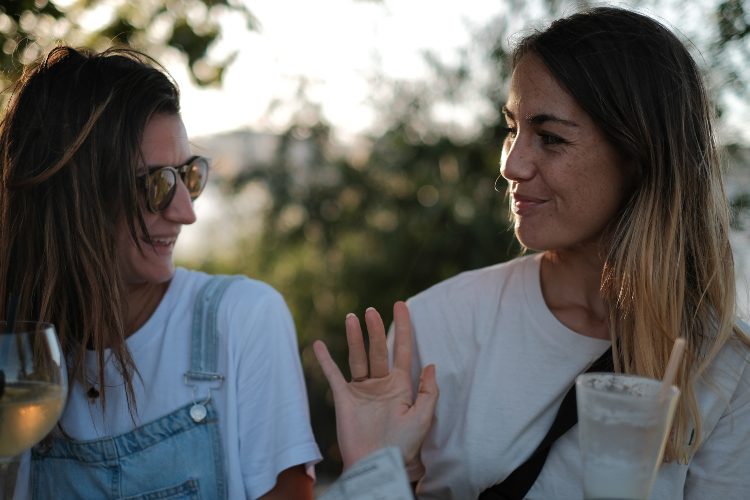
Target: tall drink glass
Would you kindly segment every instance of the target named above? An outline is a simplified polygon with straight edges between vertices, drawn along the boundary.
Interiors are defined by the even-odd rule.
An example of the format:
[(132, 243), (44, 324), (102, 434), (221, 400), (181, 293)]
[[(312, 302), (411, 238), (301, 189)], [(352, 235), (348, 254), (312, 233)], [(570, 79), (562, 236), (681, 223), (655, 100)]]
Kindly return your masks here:
[(576, 378), (576, 389), (580, 448), (582, 453), (584, 500), (648, 500), (663, 454), (680, 391), (672, 385), (664, 398), (660, 397), (661, 381), (630, 375), (606, 373), (585, 373)]

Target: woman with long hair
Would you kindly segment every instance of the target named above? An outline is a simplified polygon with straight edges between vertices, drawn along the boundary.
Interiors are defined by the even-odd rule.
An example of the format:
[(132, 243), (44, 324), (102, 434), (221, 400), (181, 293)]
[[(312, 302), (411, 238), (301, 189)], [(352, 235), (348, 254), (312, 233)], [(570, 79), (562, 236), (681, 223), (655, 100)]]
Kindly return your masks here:
[[(664, 376), (671, 350), (678, 337), (686, 341), (686, 351), (675, 380), (681, 394), (651, 498), (750, 499), (750, 328), (736, 316), (734, 270), (729, 238), (730, 215), (712, 123), (712, 109), (699, 70), (684, 44), (660, 22), (632, 11), (605, 7), (575, 13), (521, 39), (513, 52), (511, 84), (503, 113), (508, 126), (499, 168), (507, 184), (514, 234), (530, 253), (508, 262), (457, 275), (408, 300), (414, 339), (411, 389), (396, 383), (399, 367), (377, 373), (357, 342), (350, 341), (351, 383), (342, 386), (322, 345), (315, 348), (337, 396), (338, 421), (363, 422), (380, 407), (405, 415), (421, 378), (436, 373), (440, 394), (433, 422), (419, 453), (408, 451), (424, 437), (420, 432), (410, 433), (401, 447), (419, 498), (502, 498), (565, 499), (582, 498), (582, 466), (576, 426), (556, 438), (549, 449), (543, 444), (562, 402), (578, 375), (591, 367), (659, 379)], [(399, 399), (377, 385), (385, 377), (399, 387)]]
[[(553, 22), (549, 28), (523, 38), (515, 48), (509, 96), (503, 110), (509, 131), (502, 146), (501, 175), (507, 181), (514, 232), (522, 246), (536, 252), (502, 264), (462, 274), (421, 293), (409, 301), (415, 333), (415, 373), (428, 363), (436, 364), (441, 395), (434, 424), (420, 453), (425, 472), (416, 491), (423, 497), (472, 498), (508, 477), (532, 452), (550, 427), (560, 401), (576, 377), (610, 348), (615, 371), (655, 378), (663, 378), (671, 348), (678, 337), (686, 339), (686, 354), (675, 383), (682, 391), (653, 498), (741, 498), (750, 491), (746, 467), (750, 460), (750, 341), (736, 319), (734, 270), (729, 239), (729, 209), (712, 124), (712, 109), (698, 68), (686, 48), (669, 29), (647, 16), (617, 8), (595, 8)], [(557, 439), (527, 497), (531, 498), (581, 498), (581, 465), (575, 430)]]
[(293, 321), (281, 296), (267, 284), (242, 277), (213, 277), (173, 266), (172, 252), (182, 227), (196, 221), (192, 204), (206, 185), (210, 160), (193, 153), (180, 114), (179, 91), (168, 75), (149, 57), (130, 49), (111, 49), (99, 54), (60, 46), (25, 72), (14, 88), (0, 128), (0, 296), (14, 295), (18, 304), (17, 318), (44, 320), (55, 324), (67, 363), (71, 388), (64, 413), (55, 432), (26, 455), (31, 495), (40, 498), (89, 498), (196, 495), (206, 498), (311, 498), (313, 464), (321, 458), (312, 434)]

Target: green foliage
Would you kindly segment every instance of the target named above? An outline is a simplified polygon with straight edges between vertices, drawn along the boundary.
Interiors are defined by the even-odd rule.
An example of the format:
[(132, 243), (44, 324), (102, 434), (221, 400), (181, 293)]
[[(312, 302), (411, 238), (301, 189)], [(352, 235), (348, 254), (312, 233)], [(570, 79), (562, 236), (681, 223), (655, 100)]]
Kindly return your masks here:
[(135, 2), (128, 0), (69, 0), (64, 2), (52, 0), (13, 0), (0, 5), (0, 68), (6, 83), (16, 79), (25, 65), (34, 61), (58, 43), (89, 47), (98, 50), (114, 45), (127, 45), (143, 50), (158, 59), (167, 50), (176, 50), (185, 55), (192, 79), (201, 86), (220, 83), (225, 68), (234, 59), (234, 53), (216, 61), (207, 54), (220, 35), (218, 16), (230, 13), (242, 16), (249, 30), (256, 29), (258, 23), (241, 0), (142, 0)]
[[(423, 126), (407, 105), (384, 134), (370, 138), (366, 145), (346, 154), (333, 150), (329, 126), (317, 119), (307, 125), (293, 124), (282, 136), (272, 163), (244, 172), (229, 182), (235, 190), (250, 183), (260, 183), (270, 192), (270, 204), (266, 210), (260, 236), (242, 241), (235, 256), (235, 270), (269, 281), (284, 295), (296, 320), (316, 436), (326, 458), (320, 468), (322, 473), (337, 473), (339, 466), (331, 394), (309, 347), (315, 339), (324, 339), (342, 368), (347, 365), (343, 318), (351, 311), (361, 315), (368, 306), (376, 307), (390, 323), (393, 302), (410, 296), (457, 273), (502, 261), (519, 252), (510, 233), (504, 182), (494, 189), (498, 171), (501, 126), (497, 123), (488, 124), (480, 135), (462, 143), (444, 134), (433, 134), (427, 143), (416, 128)], [(419, 97), (404, 95), (403, 87), (399, 94), (399, 102), (417, 102)]]

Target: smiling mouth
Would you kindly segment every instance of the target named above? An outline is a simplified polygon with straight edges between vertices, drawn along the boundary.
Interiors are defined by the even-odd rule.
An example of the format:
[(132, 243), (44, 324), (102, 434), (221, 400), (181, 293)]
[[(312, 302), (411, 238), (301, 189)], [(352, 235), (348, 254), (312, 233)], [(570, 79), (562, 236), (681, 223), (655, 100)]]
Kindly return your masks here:
[(162, 248), (168, 247), (172, 247), (176, 242), (177, 237), (171, 237), (167, 238), (163, 237), (153, 237), (149, 239), (143, 237), (143, 241), (147, 244)]
[(511, 205), (512, 210), (515, 214), (522, 215), (544, 204), (549, 200), (546, 199), (523, 195), (516, 193), (512, 193), (511, 196), (512, 200)]
[(152, 241), (154, 245), (166, 246), (173, 245), (176, 241), (176, 239), (153, 239)]

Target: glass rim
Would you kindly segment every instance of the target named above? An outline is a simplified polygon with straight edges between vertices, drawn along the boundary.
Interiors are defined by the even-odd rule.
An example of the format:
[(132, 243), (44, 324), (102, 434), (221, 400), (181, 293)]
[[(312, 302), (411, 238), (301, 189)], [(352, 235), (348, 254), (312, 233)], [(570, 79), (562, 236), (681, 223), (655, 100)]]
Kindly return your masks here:
[[(577, 376), (575, 381), (576, 388), (584, 388), (588, 391), (614, 398), (620, 397), (624, 397), (628, 398), (634, 396), (643, 399), (660, 399), (660, 394), (661, 380), (634, 374), (603, 372), (587, 372)], [(657, 390), (653, 393), (635, 395), (627, 391), (617, 390), (607, 390), (586, 383), (589, 381), (597, 379), (608, 379), (623, 379), (634, 383), (638, 383), (657, 388)], [(669, 388), (666, 400), (679, 396), (681, 392), (680, 388), (673, 384)]]

